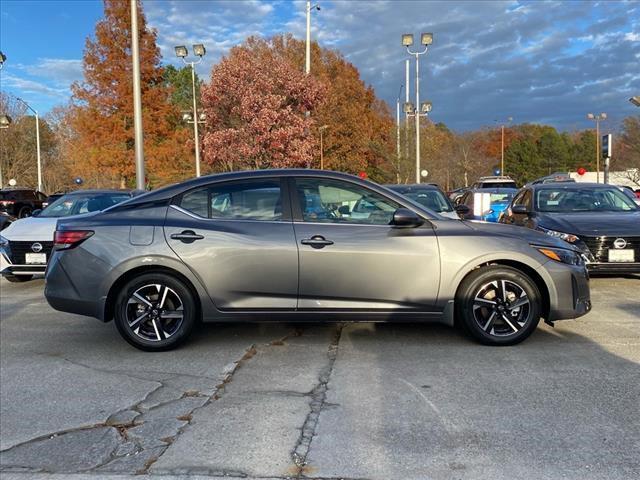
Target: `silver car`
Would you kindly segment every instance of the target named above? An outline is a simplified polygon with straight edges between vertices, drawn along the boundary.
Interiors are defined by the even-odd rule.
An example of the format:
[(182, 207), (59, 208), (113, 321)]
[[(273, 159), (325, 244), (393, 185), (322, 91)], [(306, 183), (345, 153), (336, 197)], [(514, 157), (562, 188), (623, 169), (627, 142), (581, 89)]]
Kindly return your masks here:
[(588, 276), (580, 255), (574, 247), (542, 233), (505, 225), (481, 224), (447, 219), (388, 189), (346, 174), (309, 170), (264, 170), (222, 174), (198, 178), (136, 197), (92, 216), (59, 222), (52, 257), (47, 268), (45, 295), (50, 305), (59, 310), (95, 317), (105, 322), (113, 319), (123, 339), (142, 350), (167, 350), (185, 341), (197, 322), (256, 320), (305, 321), (420, 321), (462, 325), (476, 340), (489, 345), (512, 345), (531, 335), (541, 318), (548, 322), (579, 317), (591, 310)]

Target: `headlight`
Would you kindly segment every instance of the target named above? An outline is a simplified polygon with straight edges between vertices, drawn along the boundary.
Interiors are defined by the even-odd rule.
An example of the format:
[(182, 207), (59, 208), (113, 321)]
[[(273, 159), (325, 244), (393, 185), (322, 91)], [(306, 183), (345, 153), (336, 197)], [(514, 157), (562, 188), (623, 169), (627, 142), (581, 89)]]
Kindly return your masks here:
[(0, 235), (0, 248), (4, 248), (8, 246), (9, 245), (9, 241), (4, 237)]
[(541, 226), (537, 226), (536, 229), (550, 236), (561, 239), (570, 243), (575, 243), (579, 238), (575, 235), (561, 232), (545, 228)]
[(555, 261), (571, 265), (583, 265), (584, 261), (581, 255), (577, 252), (570, 250), (560, 248), (544, 247), (536, 247), (538, 251), (547, 257)]

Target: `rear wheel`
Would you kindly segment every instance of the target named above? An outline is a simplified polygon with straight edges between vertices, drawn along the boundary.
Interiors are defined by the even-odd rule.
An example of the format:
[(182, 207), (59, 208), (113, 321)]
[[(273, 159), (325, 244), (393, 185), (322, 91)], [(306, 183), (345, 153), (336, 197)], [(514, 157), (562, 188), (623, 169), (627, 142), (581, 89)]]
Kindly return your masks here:
[(31, 216), (32, 210), (30, 207), (26, 206), (25, 206), (21, 208), (18, 213), (18, 218), (20, 219), (25, 218)]
[(33, 278), (33, 275), (6, 275), (5, 277), (9, 282), (16, 283), (21, 283), (29, 281)]
[(458, 318), (469, 333), (483, 344), (492, 345), (514, 345), (526, 339), (537, 328), (542, 310), (542, 297), (534, 281), (524, 273), (514, 268), (498, 265), (492, 265), (476, 270), (466, 277), (460, 286), (456, 300), (456, 312)]
[(193, 328), (196, 317), (196, 306), (193, 295), (187, 286), (173, 276), (162, 273), (149, 273), (135, 277), (123, 286), (116, 300), (115, 321), (118, 330), (124, 339), (132, 345), (142, 350), (151, 351), (160, 351), (174, 348), (187, 339)]

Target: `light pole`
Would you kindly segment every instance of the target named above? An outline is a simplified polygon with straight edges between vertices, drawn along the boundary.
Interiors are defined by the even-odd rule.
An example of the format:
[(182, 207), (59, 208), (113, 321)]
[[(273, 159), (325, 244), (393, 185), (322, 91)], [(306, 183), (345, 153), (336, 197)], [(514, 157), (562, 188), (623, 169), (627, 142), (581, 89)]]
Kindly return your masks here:
[(404, 112), (408, 117), (412, 116), (416, 116), (416, 125), (418, 125), (416, 133), (417, 138), (416, 143), (417, 154), (416, 157), (416, 183), (419, 184), (421, 179), (420, 160), (419, 150), (420, 146), (419, 137), (419, 117), (422, 116), (427, 117), (429, 112), (432, 110), (432, 104), (429, 100), (421, 104), (419, 109), (414, 108), (414, 105), (410, 102), (404, 104)]
[(505, 123), (509, 124), (511, 123), (513, 119), (512, 117), (508, 117), (506, 122), (502, 121), (501, 124), (501, 167), (500, 171), (501, 175), (505, 175), (504, 164), (504, 143), (505, 127)]
[[(402, 34), (402, 45), (405, 46), (408, 54), (415, 56), (416, 62), (416, 75), (415, 79), (416, 91), (416, 108), (422, 108), (419, 97), (419, 56), (427, 53), (428, 46), (432, 44), (433, 38), (432, 33), (421, 33), (421, 43), (424, 47), (423, 51), (413, 52), (408, 48), (414, 43), (413, 34)], [(420, 184), (420, 120), (419, 122), (420, 114), (416, 109), (415, 115), (416, 123), (416, 183)], [(429, 110), (421, 113), (425, 114), (431, 110), (431, 103), (427, 102), (429, 106)]]
[(35, 116), (36, 128), (36, 142), (37, 164), (37, 173), (38, 191), (42, 191), (42, 177), (41, 156), (40, 143), (39, 120), (39, 116), (37, 111), (35, 110), (21, 98), (16, 99), (23, 104), (26, 108), (33, 112)]
[[(6, 115), (2, 115), (1, 117), (0, 115), (0, 129), (5, 129), (9, 128), (9, 127), (12, 122), (12, 120), (10, 116)], [(3, 186), (2, 167), (2, 157), (0, 157), (0, 188), (1, 190)]]
[(607, 113), (602, 113), (598, 114), (588, 113), (587, 116), (588, 119), (595, 121), (596, 125), (596, 162), (597, 180), (596, 184), (600, 182), (600, 165), (599, 136), (599, 125), (601, 120), (605, 120), (607, 117)]
[(402, 92), (403, 86), (401, 84), (397, 98), (396, 107), (396, 152), (397, 160), (396, 179), (396, 183), (400, 184), (400, 96)]
[(311, 42), (311, 11), (314, 9), (320, 12), (320, 7), (318, 3), (312, 6), (312, 2), (309, 0), (306, 3), (306, 34), (305, 67), (305, 74), (310, 74), (311, 62), (310, 46)]
[(145, 190), (145, 176), (144, 153), (142, 114), (141, 91), (141, 81), (139, 51), (138, 17), (137, 12), (137, 0), (130, 0), (131, 30), (133, 88), (134, 116), (134, 138), (136, 181), (136, 188), (139, 190)]
[(640, 107), (640, 95), (636, 96), (634, 96), (630, 98), (629, 97), (629, 101), (637, 107)]
[(324, 155), (323, 140), (323, 132), (330, 126), (328, 125), (323, 125), (319, 127), (320, 139), (320, 169), (323, 170), (324, 168), (324, 158), (323, 153)]
[(184, 46), (176, 46), (175, 49), (176, 56), (182, 59), (183, 63), (191, 66), (192, 80), (193, 113), (194, 136), (195, 150), (195, 157), (196, 177), (200, 177), (200, 154), (199, 141), (198, 124), (202, 123), (197, 113), (197, 100), (196, 93), (195, 70), (195, 65), (201, 62), (206, 52), (204, 45), (200, 44), (195, 44), (193, 47), (193, 52), (198, 58), (198, 60), (189, 62), (185, 59), (188, 55), (188, 49)]

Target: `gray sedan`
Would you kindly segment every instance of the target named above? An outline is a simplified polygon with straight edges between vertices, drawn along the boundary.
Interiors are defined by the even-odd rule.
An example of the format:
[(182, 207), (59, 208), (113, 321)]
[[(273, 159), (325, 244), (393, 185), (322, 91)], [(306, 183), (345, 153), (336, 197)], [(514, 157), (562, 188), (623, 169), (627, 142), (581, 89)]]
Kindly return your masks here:
[(95, 317), (105, 322), (114, 319), (120, 334), (131, 344), (143, 350), (167, 350), (186, 340), (197, 321), (283, 320), (296, 321), (431, 321), (460, 325), (480, 342), (493, 345), (509, 345), (521, 342), (533, 332), (541, 318), (548, 322), (579, 317), (590, 310), (589, 282), (584, 263), (574, 247), (541, 233), (515, 227), (450, 221), (384, 187), (345, 174), (310, 170), (265, 170), (212, 175), (151, 192), (87, 217), (60, 222), (55, 235), (55, 248), (47, 270), (45, 295), (50, 305), (59, 310)]

